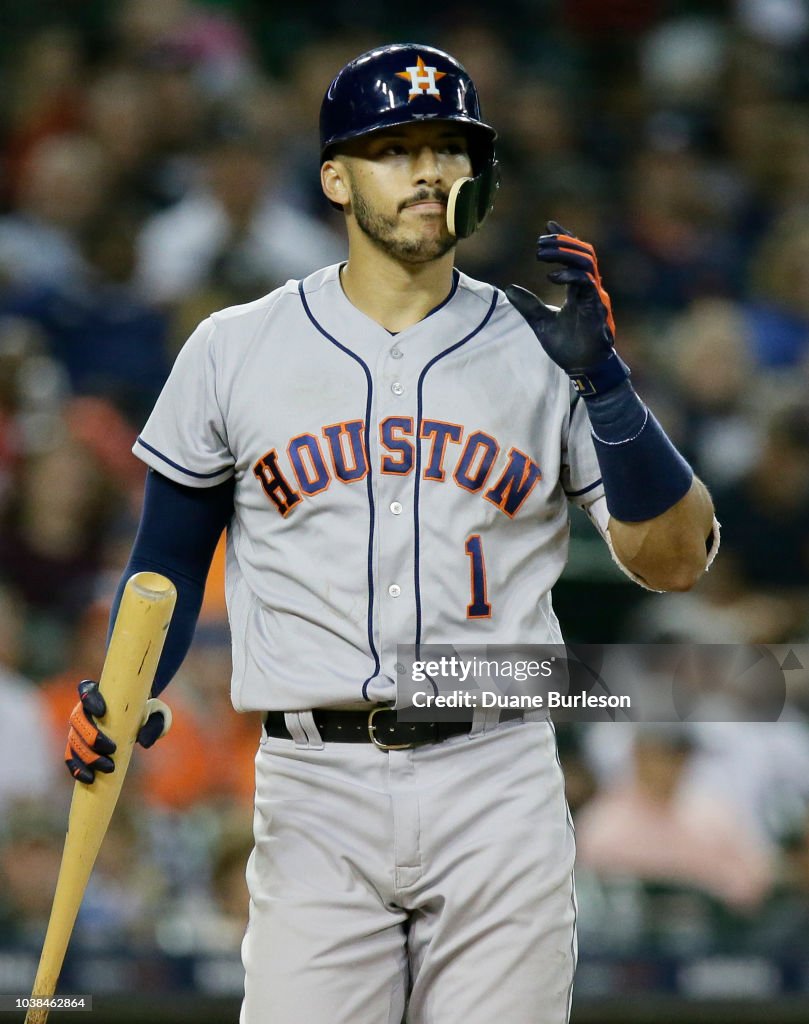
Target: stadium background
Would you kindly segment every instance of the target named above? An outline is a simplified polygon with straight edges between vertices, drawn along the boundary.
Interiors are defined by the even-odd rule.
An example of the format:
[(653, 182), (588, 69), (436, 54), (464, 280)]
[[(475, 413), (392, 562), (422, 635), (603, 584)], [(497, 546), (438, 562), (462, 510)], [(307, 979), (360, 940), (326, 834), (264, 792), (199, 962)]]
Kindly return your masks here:
[[(183, 339), (209, 310), (252, 298), (344, 255), (340, 221), (318, 193), (316, 118), (323, 87), (345, 60), (378, 43), (409, 38), (448, 48), (464, 62), (481, 91), (485, 118), (499, 130), (504, 182), (493, 218), (458, 254), (462, 270), (504, 286), (514, 280), (552, 298), (533, 256), (534, 239), (551, 216), (596, 245), (616, 312), (620, 347), (642, 392), (713, 492), (724, 530), (720, 560), (695, 592), (674, 597), (645, 594), (622, 577), (582, 516), (575, 516), (570, 564), (554, 597), (568, 639), (605, 642), (806, 643), (809, 635), (809, 12), (802, 0), (741, 0), (707, 3), (613, 0), (529, 0), (433, 5), (333, 2), (290, 5), (179, 0), (10, 0), (4, 6), (0, 46), (0, 992), (24, 994), (32, 977), (52, 894), (71, 786), (59, 762), (76, 680), (99, 672), (109, 602), (136, 526), (144, 472), (129, 448)], [(720, 722), (642, 733), (615, 724), (559, 729), (579, 843), (580, 963), (573, 1021), (804, 1021), (809, 1011), (809, 688), (804, 670), (788, 672), (788, 703), (778, 723)], [(176, 729), (156, 750), (137, 758), (78, 922), (61, 989), (95, 995), (95, 1021), (235, 1020), (238, 1000), (256, 721), (228, 712), (229, 651), (217, 562), (192, 653), (170, 689)], [(747, 709), (713, 717), (756, 718), (753, 693)]]

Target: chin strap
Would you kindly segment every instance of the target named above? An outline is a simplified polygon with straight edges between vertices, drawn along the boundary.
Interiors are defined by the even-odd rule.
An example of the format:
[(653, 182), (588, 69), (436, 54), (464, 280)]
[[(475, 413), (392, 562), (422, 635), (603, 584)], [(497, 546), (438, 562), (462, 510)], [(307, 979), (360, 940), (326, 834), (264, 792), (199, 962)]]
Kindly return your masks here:
[(459, 239), (469, 237), (481, 226), (493, 207), (496, 193), (500, 184), (500, 172), (498, 163), (494, 162), (478, 176), (458, 179), (451, 187), (447, 204), (447, 226), (450, 233)]

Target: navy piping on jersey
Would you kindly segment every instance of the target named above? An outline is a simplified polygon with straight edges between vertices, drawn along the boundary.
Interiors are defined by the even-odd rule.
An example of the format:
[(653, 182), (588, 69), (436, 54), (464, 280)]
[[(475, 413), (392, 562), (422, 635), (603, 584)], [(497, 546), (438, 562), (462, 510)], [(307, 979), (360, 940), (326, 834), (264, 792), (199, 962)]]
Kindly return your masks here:
[(438, 312), (449, 303), (454, 296), (458, 288), (460, 277), (459, 271), (455, 268), (452, 269), (452, 283), (451, 288), (447, 296), (427, 313), (419, 323), (423, 322)]
[(577, 497), (587, 493), (602, 483), (602, 478), (599, 478), (589, 485), (579, 490), (573, 491), (565, 491), (565, 493), (568, 498)]
[(374, 623), (373, 613), (374, 603), (373, 552), (375, 520), (375, 507), (373, 495), (373, 476), (369, 437), (373, 386), (370, 370), (364, 361), (356, 354), (326, 331), (319, 323), (311, 311), (306, 299), (302, 281), (298, 287), (301, 301), (307, 316), (315, 328), (330, 342), (357, 362), (365, 373), (367, 385), (367, 397), (365, 417), (365, 429), (364, 446), (368, 471), (366, 484), (370, 511), (368, 553), (368, 608), (367, 625), (369, 646), (374, 660), (374, 671), (362, 684), (362, 698), (368, 701), (367, 688), (370, 682), (380, 674), (380, 659), (374, 641), (373, 631)]
[[(590, 491), (602, 483), (602, 478), (600, 477), (589, 485), (579, 490), (573, 491), (565, 491), (566, 497), (571, 498), (578, 497)], [(574, 391), (571, 396), (569, 411), (571, 417), (581, 397), (580, 393)]]
[[(453, 267), (452, 274), (452, 286), (447, 296), (427, 313), (418, 323), (422, 323), (439, 311), (450, 302), (457, 290), (459, 284), (460, 276), (458, 269)], [(398, 331), (391, 331), (386, 329), (388, 334), (394, 337), (398, 336), (402, 332)]]
[(199, 473), (188, 469), (180, 465), (146, 442), (139, 436), (136, 442), (170, 466), (188, 476), (198, 479), (212, 479), (228, 471), (228, 467), (209, 473)]
[(420, 533), (419, 508), (421, 465), (421, 449), (420, 436), (423, 414), (423, 385), (427, 373), (436, 363), (468, 342), (485, 327), (492, 315), (497, 303), (499, 292), (495, 287), (489, 308), (480, 323), (466, 336), (432, 358), (422, 370), (418, 381), (417, 404), (417, 418), (415, 434), (416, 444), (415, 478), (414, 483), (414, 570), (416, 621), (416, 629), (415, 642), (418, 646), (421, 642), (421, 623), (422, 619), (420, 587)]

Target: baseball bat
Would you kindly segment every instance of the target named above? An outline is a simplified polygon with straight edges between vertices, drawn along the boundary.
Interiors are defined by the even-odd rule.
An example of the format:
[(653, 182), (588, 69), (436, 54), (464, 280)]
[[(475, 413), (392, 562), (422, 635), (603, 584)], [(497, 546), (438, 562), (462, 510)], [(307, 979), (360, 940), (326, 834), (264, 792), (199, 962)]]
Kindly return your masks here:
[[(90, 875), (117, 802), (149, 695), (176, 600), (176, 588), (166, 577), (153, 572), (139, 572), (130, 577), (125, 586), (99, 682), (99, 688), (106, 702), (107, 711), (102, 721), (103, 730), (116, 743), (115, 770), (110, 774), (97, 773), (93, 784), (76, 782), (73, 791), (63, 852), (53, 903), (31, 998), (54, 996), (68, 944)], [(31, 1007), (27, 1013), (24, 1024), (45, 1024), (48, 1014), (46, 1007)]]

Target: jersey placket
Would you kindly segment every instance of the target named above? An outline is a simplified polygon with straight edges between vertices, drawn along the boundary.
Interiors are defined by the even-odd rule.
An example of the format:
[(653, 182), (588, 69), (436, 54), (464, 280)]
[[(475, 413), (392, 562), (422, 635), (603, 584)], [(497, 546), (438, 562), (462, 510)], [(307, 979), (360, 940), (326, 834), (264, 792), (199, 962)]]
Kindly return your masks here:
[(390, 682), (396, 678), (396, 644), (412, 642), (415, 628), (414, 546), (414, 506), (415, 427), (417, 416), (417, 383), (421, 365), (415, 365), (414, 351), (401, 336), (391, 336), (379, 354), (375, 366), (375, 421), (378, 427), (372, 446), (377, 448), (373, 463), (378, 470), (376, 481), (376, 528), (377, 532), (375, 577), (378, 615), (378, 643), (384, 692), (369, 688), (368, 696), (374, 699), (393, 700), (395, 695)]

